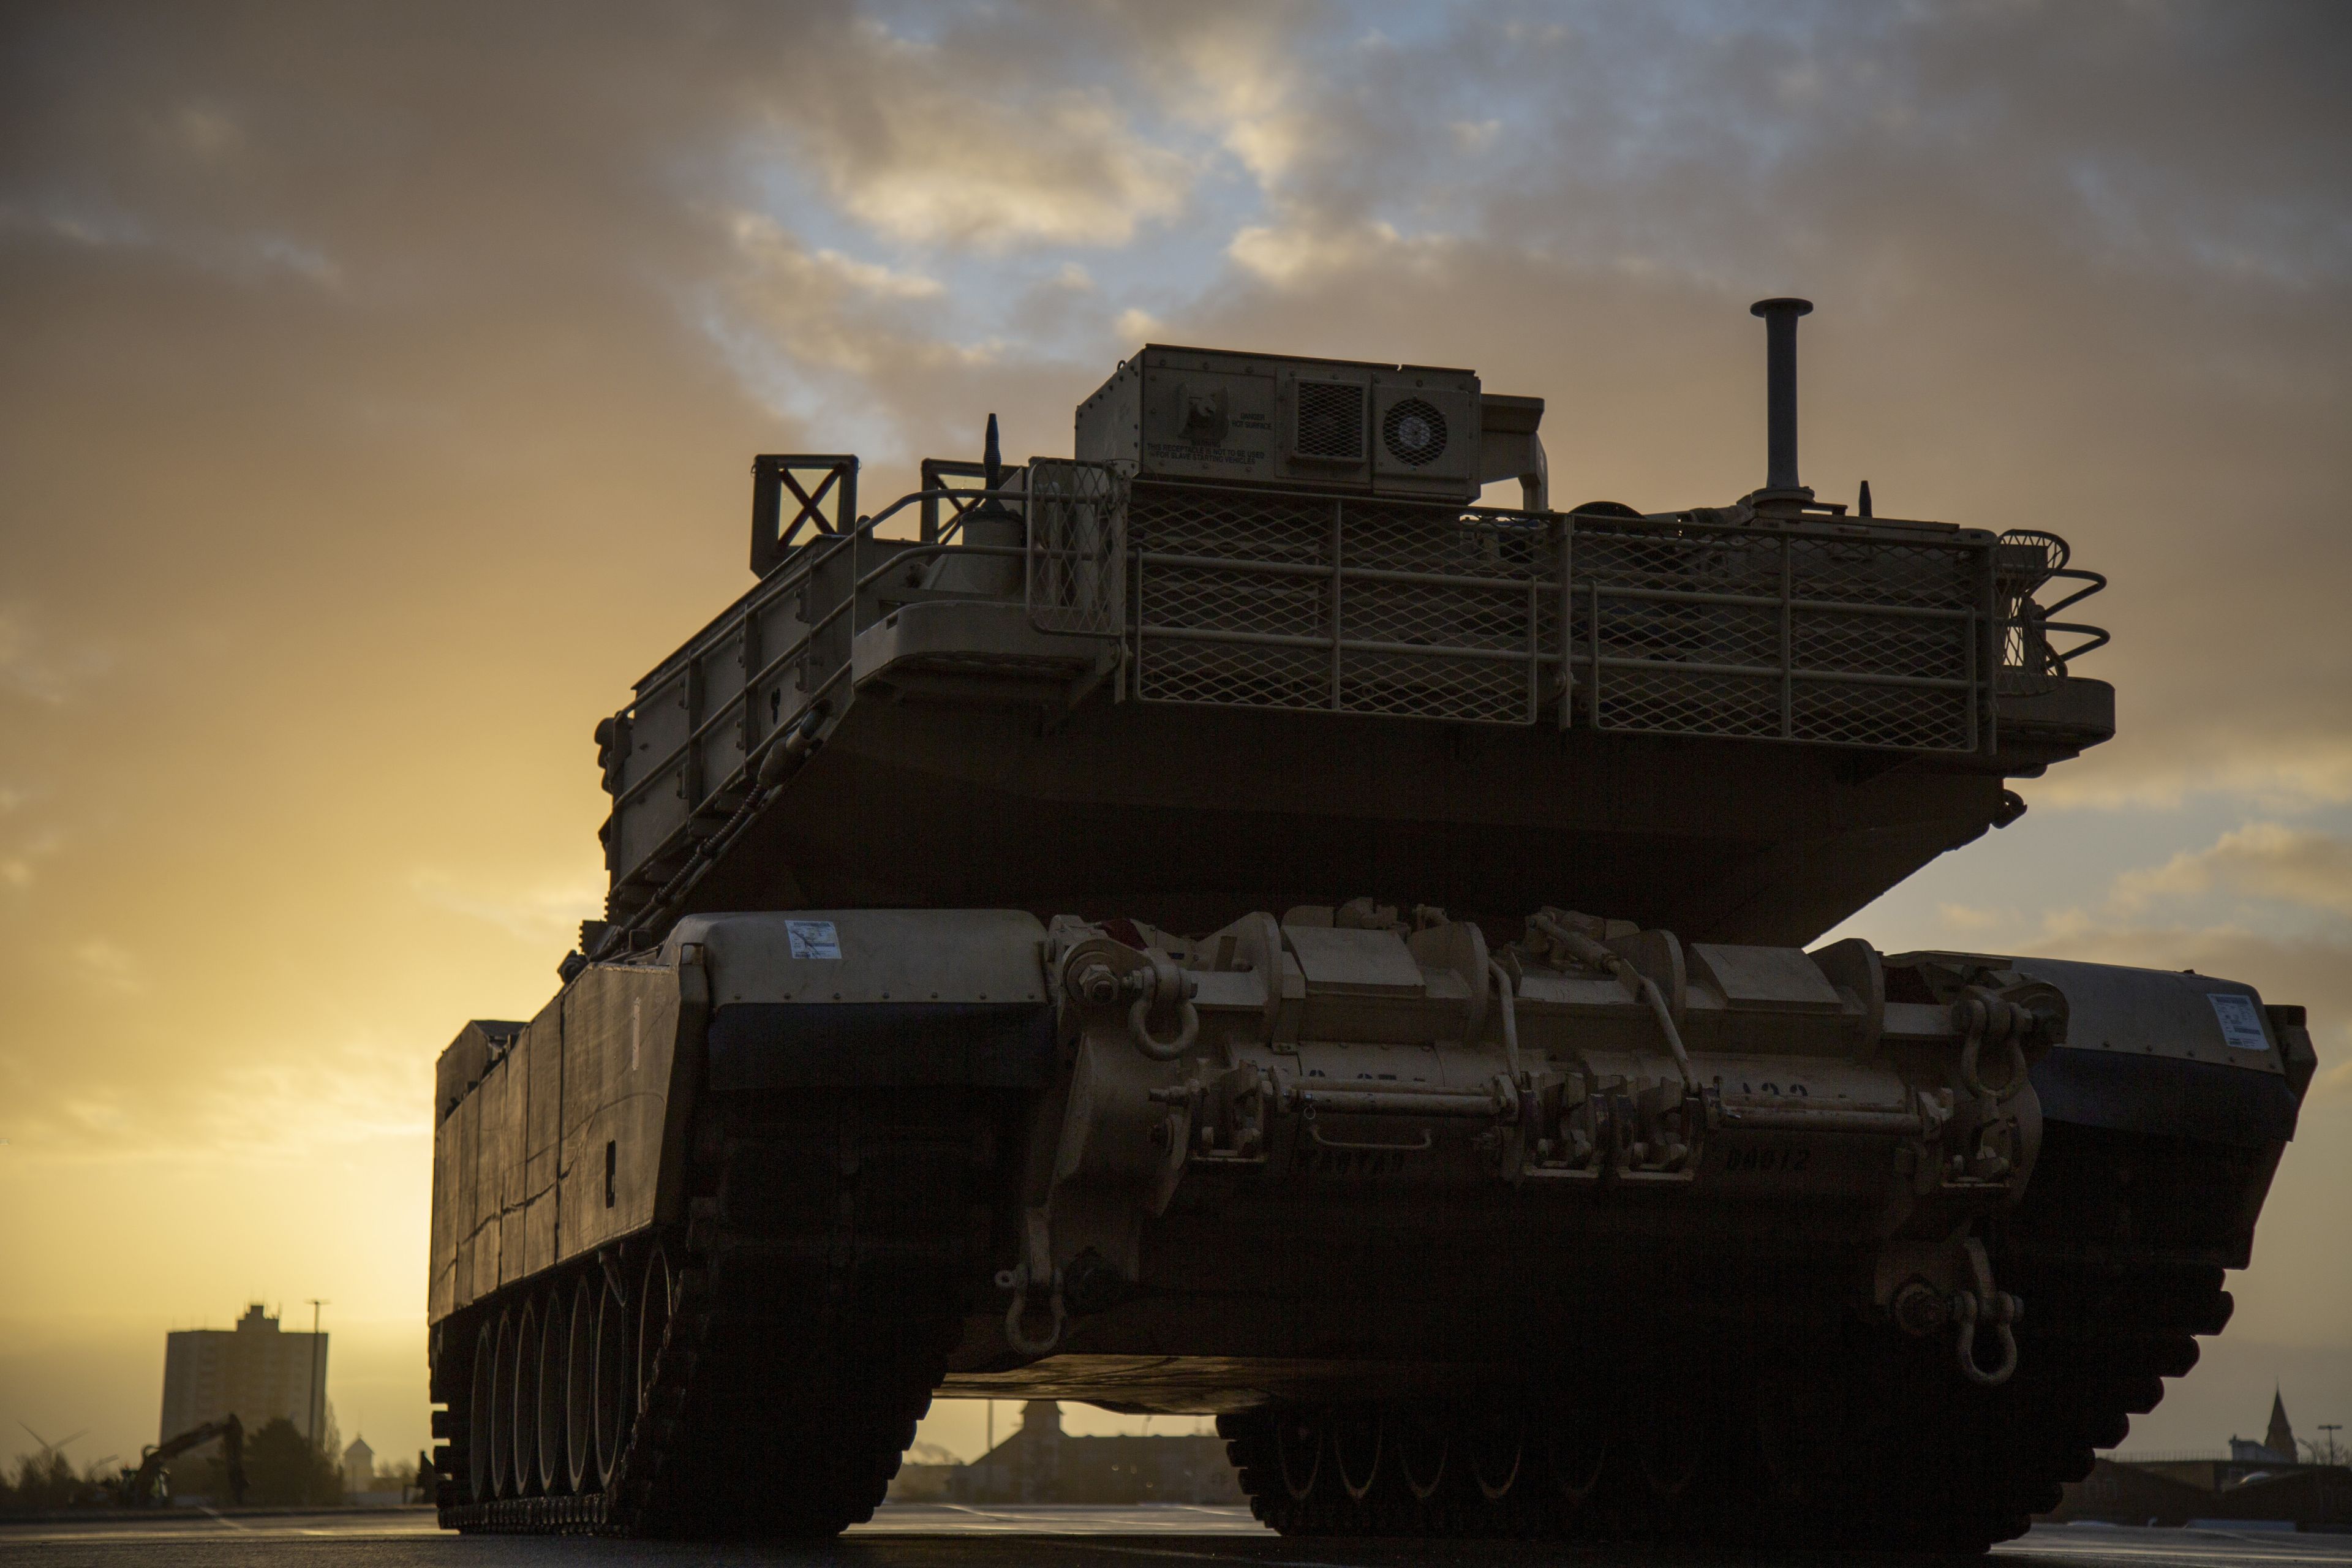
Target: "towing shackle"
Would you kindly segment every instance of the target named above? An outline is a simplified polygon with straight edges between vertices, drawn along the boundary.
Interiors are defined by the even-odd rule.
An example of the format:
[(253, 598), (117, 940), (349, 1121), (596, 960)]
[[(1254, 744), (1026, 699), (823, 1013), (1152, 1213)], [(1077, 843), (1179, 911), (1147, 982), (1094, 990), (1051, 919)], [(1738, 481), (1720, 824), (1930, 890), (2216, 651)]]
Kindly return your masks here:
[[(1136, 961), (1122, 975), (1106, 952), (1082, 952), (1075, 956), (1066, 973), (1066, 984), (1075, 998), (1091, 1006), (1107, 1007), (1129, 998), (1128, 1030), (1139, 1050), (1152, 1060), (1171, 1061), (1181, 1058), (1197, 1041), (1201, 1019), (1193, 999), (1198, 988), (1198, 979), (1161, 953), (1147, 952), (1133, 954)], [(1172, 1036), (1162, 1037), (1152, 1033), (1151, 1017), (1167, 1006), (1175, 1009), (1178, 1027)]]

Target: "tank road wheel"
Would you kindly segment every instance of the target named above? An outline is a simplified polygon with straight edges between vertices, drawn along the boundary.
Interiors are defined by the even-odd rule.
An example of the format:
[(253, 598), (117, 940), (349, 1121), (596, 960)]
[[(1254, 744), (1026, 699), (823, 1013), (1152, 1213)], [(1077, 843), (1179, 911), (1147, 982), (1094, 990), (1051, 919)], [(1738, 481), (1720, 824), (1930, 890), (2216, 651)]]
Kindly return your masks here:
[(1277, 1466), (1286, 1492), (1294, 1502), (1305, 1503), (1313, 1494), (1323, 1468), (1326, 1433), (1321, 1413), (1300, 1407), (1278, 1413), (1274, 1426)]
[(467, 1415), (467, 1478), (468, 1502), (478, 1504), (490, 1500), (494, 1490), (493, 1456), (495, 1449), (492, 1427), (496, 1368), (497, 1338), (494, 1324), (485, 1323), (478, 1332), (472, 1363)]
[(1349, 1500), (1360, 1505), (1366, 1502), (1381, 1479), (1385, 1451), (1385, 1423), (1377, 1408), (1360, 1408), (1334, 1414), (1329, 1424), (1329, 1447), (1336, 1476)]
[(565, 1368), (562, 1384), (565, 1452), (570, 1489), (575, 1493), (596, 1490), (602, 1486), (595, 1458), (594, 1415), (597, 1297), (584, 1276), (573, 1287), (565, 1325)]
[(501, 1311), (498, 1324), (491, 1394), (490, 1442), (491, 1493), (500, 1499), (515, 1496), (514, 1442), (515, 1422), (515, 1379), (517, 1362), (517, 1326), (510, 1311)]
[(1490, 1503), (1499, 1502), (1511, 1492), (1524, 1468), (1525, 1443), (1524, 1422), (1517, 1410), (1504, 1409), (1485, 1414), (1476, 1419), (1470, 1433), (1469, 1457), (1471, 1475), (1481, 1495)]
[(517, 1320), (512, 1395), (512, 1496), (529, 1495), (536, 1489), (539, 1414), (539, 1369), (542, 1325), (535, 1303), (526, 1303)]
[(1447, 1478), (1450, 1436), (1443, 1421), (1430, 1411), (1408, 1405), (1396, 1411), (1391, 1426), (1400, 1474), (1415, 1501), (1426, 1504), (1436, 1499)]
[(1547, 1468), (1558, 1490), (1572, 1505), (1582, 1505), (1599, 1483), (1610, 1450), (1602, 1424), (1585, 1407), (1570, 1405), (1552, 1414), (1545, 1447)]
[(539, 1492), (555, 1496), (567, 1490), (569, 1467), (566, 1442), (565, 1405), (567, 1391), (567, 1329), (566, 1296), (560, 1284), (549, 1291), (544, 1300), (537, 1352), (535, 1426), (536, 1478)]
[(669, 1323), (674, 1300), (674, 1278), (665, 1248), (656, 1243), (648, 1258), (640, 1290), (635, 1363), (635, 1375), (633, 1402), (640, 1405), (654, 1382), (656, 1359), (660, 1353)]
[(1703, 1462), (1704, 1447), (1698, 1422), (1681, 1426), (1667, 1418), (1664, 1410), (1654, 1410), (1645, 1422), (1637, 1452), (1639, 1469), (1653, 1496), (1666, 1500), (1683, 1496), (1697, 1478)]
[(593, 1417), (596, 1480), (600, 1490), (611, 1481), (633, 1425), (635, 1413), (636, 1383), (630, 1334), (632, 1313), (627, 1303), (607, 1280), (596, 1310), (596, 1324)]

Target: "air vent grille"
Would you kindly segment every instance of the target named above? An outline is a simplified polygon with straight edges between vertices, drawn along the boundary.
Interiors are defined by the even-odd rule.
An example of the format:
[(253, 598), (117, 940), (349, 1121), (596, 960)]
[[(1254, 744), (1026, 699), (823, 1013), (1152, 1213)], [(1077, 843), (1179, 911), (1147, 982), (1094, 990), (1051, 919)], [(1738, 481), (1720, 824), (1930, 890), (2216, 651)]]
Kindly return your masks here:
[(1301, 457), (1360, 462), (1364, 458), (1365, 387), (1358, 384), (1301, 381), (1297, 385), (1297, 417), (1295, 452)]
[(1423, 398), (1411, 397), (1401, 400), (1391, 407), (1382, 422), (1382, 442), (1392, 459), (1410, 468), (1422, 468), (1436, 460), (1446, 449), (1448, 435), (1446, 421), (1440, 410)]

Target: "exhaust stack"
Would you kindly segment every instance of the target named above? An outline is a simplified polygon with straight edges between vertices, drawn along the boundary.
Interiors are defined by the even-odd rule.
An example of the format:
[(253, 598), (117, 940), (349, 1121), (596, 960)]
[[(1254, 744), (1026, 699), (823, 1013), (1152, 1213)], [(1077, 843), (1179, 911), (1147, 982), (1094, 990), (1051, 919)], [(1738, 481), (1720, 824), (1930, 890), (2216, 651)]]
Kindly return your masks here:
[(1751, 313), (1763, 319), (1767, 324), (1768, 370), (1768, 476), (1765, 487), (1754, 498), (1759, 500), (1811, 500), (1813, 492), (1801, 484), (1798, 463), (1796, 338), (1798, 318), (1813, 310), (1811, 301), (1794, 298), (1772, 298), (1751, 304)]

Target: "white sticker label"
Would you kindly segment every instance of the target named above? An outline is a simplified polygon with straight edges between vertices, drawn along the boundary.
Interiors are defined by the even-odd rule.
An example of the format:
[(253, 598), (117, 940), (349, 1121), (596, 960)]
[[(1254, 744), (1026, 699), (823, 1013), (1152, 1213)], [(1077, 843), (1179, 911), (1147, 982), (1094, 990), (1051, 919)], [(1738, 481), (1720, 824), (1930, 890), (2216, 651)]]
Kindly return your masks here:
[(791, 954), (795, 959), (837, 960), (842, 958), (835, 922), (821, 921), (787, 921), (787, 928)]
[(2266, 1051), (2270, 1048), (2257, 1005), (2252, 998), (2240, 994), (2209, 993), (2208, 998), (2219, 1020), (2226, 1046), (2236, 1050)]

